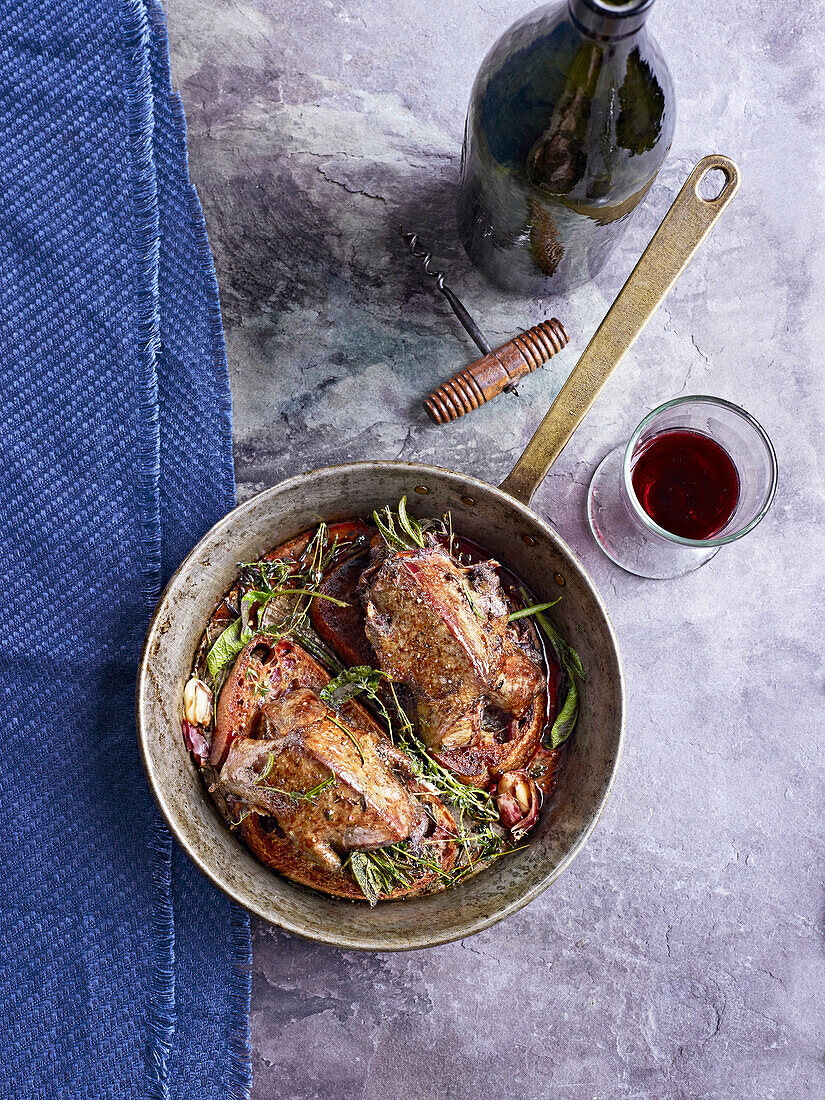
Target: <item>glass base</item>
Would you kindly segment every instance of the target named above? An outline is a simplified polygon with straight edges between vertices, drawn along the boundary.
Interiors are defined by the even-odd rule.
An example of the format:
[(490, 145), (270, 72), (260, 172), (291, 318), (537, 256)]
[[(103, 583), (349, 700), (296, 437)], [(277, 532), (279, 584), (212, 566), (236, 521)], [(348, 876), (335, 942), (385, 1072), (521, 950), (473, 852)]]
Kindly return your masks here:
[(623, 569), (637, 576), (652, 579), (669, 579), (685, 575), (705, 564), (717, 553), (719, 547), (701, 548), (683, 547), (647, 532), (629, 509), (624, 499), (623, 478), (623, 465), (625, 446), (621, 445), (609, 453), (595, 471), (588, 492), (587, 509), (590, 528), (599, 546), (612, 561)]

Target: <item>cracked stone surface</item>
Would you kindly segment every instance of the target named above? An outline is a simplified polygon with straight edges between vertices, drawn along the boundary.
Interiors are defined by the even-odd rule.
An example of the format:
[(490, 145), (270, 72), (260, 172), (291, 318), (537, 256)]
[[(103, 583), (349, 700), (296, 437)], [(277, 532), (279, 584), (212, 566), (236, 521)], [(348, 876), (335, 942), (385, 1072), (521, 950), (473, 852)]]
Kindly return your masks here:
[[(500, 481), (535, 427), (696, 159), (715, 150), (735, 157), (745, 180), (733, 205), (613, 379), (534, 500), (580, 555), (607, 600), (625, 656), (629, 697), (628, 743), (615, 794), (582, 857), (544, 896), (508, 921), (463, 943), (407, 955), (359, 955), (313, 946), (259, 924), (255, 926), (252, 1025), (255, 1100), (552, 1097), (556, 1100), (781, 1100), (824, 1095), (822, 952), (823, 679), (821, 605), (825, 561), (823, 427), (825, 125), (820, 53), (823, 3), (743, 5), (729, 0), (657, 5), (649, 23), (673, 69), (680, 115), (672, 151), (639, 220), (600, 279), (569, 297), (543, 301), (502, 296), (473, 270), (456, 241), (452, 209), (465, 107), (474, 73), (489, 45), (531, 2), (420, 0), (169, 0), (173, 69), (187, 111), (192, 175), (202, 199), (220, 280), (235, 406), (237, 476), (241, 498), (302, 469), (356, 457), (417, 458)], [(755, 533), (682, 581), (645, 582), (618, 571), (596, 548), (583, 517), (587, 483), (596, 464), (655, 405), (679, 393), (714, 393), (744, 405), (765, 424), (780, 453), (781, 484), (774, 510)], [(569, 325), (572, 346), (521, 389), (445, 430), (430, 427), (418, 403), (427, 390), (473, 357), (473, 348), (394, 234), (398, 221), (419, 229), (469, 307), (493, 337), (505, 338), (553, 312)]]

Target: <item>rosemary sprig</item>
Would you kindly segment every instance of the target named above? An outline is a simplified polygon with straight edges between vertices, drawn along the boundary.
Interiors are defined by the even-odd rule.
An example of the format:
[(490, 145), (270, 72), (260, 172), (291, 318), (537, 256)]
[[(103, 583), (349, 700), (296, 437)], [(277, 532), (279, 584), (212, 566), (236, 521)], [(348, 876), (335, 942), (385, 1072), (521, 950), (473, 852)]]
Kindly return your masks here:
[(406, 495), (400, 499), (395, 515), (388, 505), (381, 512), (373, 511), (373, 519), (386, 544), (392, 549), (406, 551), (426, 548), (426, 542), (423, 528), (420, 523), (408, 514), (406, 504)]
[(259, 589), (268, 593), (284, 584), (292, 572), (293, 564), (290, 560), (283, 558), (268, 559), (264, 558), (256, 561), (239, 562), (238, 567), (241, 586), (247, 589)]
[(406, 506), (406, 496), (402, 496), (399, 502), (397, 509), (398, 524), (405, 536), (415, 545), (419, 548), (424, 549), (426, 544), (423, 532), (419, 523), (413, 518), (409, 516)]
[(316, 529), (315, 533), (300, 557), (300, 568), (296, 575), (308, 588), (317, 588), (326, 572), (333, 563), (337, 556), (339, 547), (337, 535), (330, 546), (327, 545), (329, 537), (329, 529), (326, 523), (322, 521)]
[(559, 596), (556, 600), (549, 602), (542, 603), (523, 608), (509, 614), (508, 618), (508, 622), (512, 622), (528, 616), (534, 615), (551, 608), (561, 601)]

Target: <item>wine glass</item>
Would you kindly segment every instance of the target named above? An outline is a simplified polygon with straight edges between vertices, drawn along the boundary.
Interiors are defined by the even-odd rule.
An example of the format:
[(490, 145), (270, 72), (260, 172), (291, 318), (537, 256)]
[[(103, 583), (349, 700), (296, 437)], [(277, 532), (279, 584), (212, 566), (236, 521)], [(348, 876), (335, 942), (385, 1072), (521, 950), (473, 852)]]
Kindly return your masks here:
[(724, 546), (751, 532), (767, 512), (775, 496), (778, 474), (775, 450), (765, 431), (751, 415), (732, 403), (711, 396), (686, 396), (669, 401), (653, 410), (638, 426), (627, 444), (611, 451), (596, 469), (589, 488), (587, 505), (590, 527), (600, 547), (618, 566), (638, 576), (659, 579), (683, 576), (709, 561)]

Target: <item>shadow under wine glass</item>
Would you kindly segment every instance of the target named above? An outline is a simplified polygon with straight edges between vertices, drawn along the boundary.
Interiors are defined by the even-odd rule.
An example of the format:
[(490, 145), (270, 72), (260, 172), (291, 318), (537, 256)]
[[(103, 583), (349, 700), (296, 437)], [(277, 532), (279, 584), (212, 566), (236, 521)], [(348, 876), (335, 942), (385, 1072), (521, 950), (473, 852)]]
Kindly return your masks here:
[[(683, 576), (711, 560), (719, 548), (748, 534), (766, 514), (775, 496), (779, 471), (775, 451), (767, 433), (751, 415), (732, 403), (711, 396), (688, 396), (671, 400), (653, 410), (639, 425), (626, 445), (612, 450), (596, 469), (589, 488), (587, 506), (589, 525), (601, 549), (620, 567), (638, 576), (659, 579)], [(735, 467), (731, 508), (707, 537), (686, 537), (663, 528), (644, 507), (634, 486), (634, 471), (653, 443), (671, 435), (678, 446), (677, 432), (712, 441), (705, 459), (712, 462), (716, 451), (717, 469), (688, 468), (690, 485), (667, 484), (667, 471), (662, 471), (663, 489), (677, 515), (680, 507), (688, 524), (695, 515), (696, 500), (690, 494), (709, 496), (724, 483), (724, 465)], [(690, 456), (682, 456), (681, 475), (690, 463)]]

